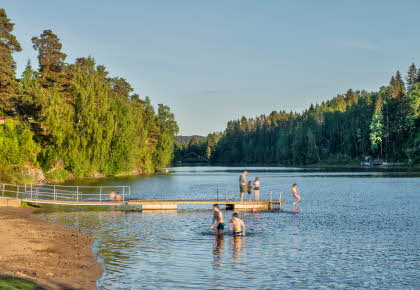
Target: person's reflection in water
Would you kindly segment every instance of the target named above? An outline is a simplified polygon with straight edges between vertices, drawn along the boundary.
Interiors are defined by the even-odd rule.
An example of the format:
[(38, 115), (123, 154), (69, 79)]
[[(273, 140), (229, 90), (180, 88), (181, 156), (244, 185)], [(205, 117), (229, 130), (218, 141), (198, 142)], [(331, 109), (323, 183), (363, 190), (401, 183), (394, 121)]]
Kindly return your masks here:
[(245, 236), (233, 236), (233, 249), (232, 251), (233, 255), (233, 259), (239, 259), (242, 254), (243, 247), (245, 246)]
[(218, 268), (222, 266), (223, 257), (224, 241), (224, 236), (222, 235), (216, 235), (216, 238), (214, 243), (213, 254), (213, 266), (216, 268)]
[(300, 213), (301, 211), (302, 210), (298, 207), (294, 207), (293, 209), (292, 207), (292, 212), (295, 213)]

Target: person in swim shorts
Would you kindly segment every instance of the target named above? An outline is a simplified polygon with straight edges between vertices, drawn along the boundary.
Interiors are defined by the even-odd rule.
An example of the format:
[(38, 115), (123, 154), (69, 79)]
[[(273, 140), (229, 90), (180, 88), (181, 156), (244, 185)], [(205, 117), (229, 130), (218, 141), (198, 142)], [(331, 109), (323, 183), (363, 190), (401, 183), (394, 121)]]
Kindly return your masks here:
[(216, 230), (218, 235), (223, 235), (224, 227), (223, 213), (221, 211), (218, 204), (214, 204), (213, 207), (214, 216), (213, 217), (213, 221), (211, 227), (211, 229), (214, 229), (216, 223)]
[(245, 193), (247, 189), (247, 179), (246, 177), (248, 173), (247, 171), (243, 171), (239, 178), (240, 190), (240, 201), (243, 201), (243, 198)]
[(296, 199), (293, 203), (293, 205), (296, 205), (301, 199), (302, 198), (298, 195), (297, 190), (297, 184), (293, 184), (292, 191), (293, 195)]
[[(233, 235), (236, 236), (245, 236), (246, 227), (245, 224), (242, 219), (239, 218), (237, 213), (233, 213), (231, 221), (229, 222), (229, 226), (230, 230), (233, 230)], [(233, 224), (233, 229), (232, 227)]]

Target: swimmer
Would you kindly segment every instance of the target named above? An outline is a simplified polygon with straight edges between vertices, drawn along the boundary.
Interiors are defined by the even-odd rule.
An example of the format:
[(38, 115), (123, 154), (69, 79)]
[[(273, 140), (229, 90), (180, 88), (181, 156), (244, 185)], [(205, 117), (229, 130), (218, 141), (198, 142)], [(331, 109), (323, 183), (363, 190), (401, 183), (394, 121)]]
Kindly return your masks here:
[(109, 195), (109, 199), (114, 200), (116, 195), (114, 191), (112, 191)]
[(213, 207), (214, 217), (213, 215), (213, 220), (212, 224), (210, 228), (213, 229), (215, 228), (214, 225), (217, 224), (216, 229), (218, 235), (222, 235), (224, 230), (224, 225), (223, 214), (220, 209), (218, 204), (214, 204)]
[(115, 197), (115, 198), (117, 201), (121, 201), (122, 199), (122, 197), (118, 191)]
[[(237, 213), (233, 213), (231, 221), (229, 222), (229, 226), (230, 230), (233, 230), (233, 235), (236, 236), (244, 236), (246, 235), (245, 230), (246, 232), (246, 228), (245, 224), (242, 219), (239, 218)], [(232, 227), (233, 224), (233, 229)]]
[(293, 184), (292, 191), (293, 195), (296, 199), (293, 203), (293, 205), (296, 205), (301, 199), (302, 198), (298, 195), (297, 190), (297, 184)]

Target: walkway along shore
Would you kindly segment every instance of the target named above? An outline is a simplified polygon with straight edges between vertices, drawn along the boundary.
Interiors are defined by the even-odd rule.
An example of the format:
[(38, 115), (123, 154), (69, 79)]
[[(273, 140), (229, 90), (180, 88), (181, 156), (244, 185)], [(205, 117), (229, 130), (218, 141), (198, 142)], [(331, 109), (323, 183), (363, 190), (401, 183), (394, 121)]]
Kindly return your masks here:
[(20, 277), (34, 282), (45, 288), (52, 289), (96, 289), (96, 280), (102, 275), (102, 268), (93, 255), (92, 247), (94, 238), (75, 229), (62, 225), (45, 221), (31, 214), (35, 210), (30, 208), (21, 208), (0, 206), (0, 274)]

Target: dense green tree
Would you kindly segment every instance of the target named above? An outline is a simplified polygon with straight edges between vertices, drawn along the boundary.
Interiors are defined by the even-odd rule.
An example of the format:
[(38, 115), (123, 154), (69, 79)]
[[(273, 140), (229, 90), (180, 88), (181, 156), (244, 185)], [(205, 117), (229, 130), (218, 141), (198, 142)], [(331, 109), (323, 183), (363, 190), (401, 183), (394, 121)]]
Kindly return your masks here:
[(272, 163), (289, 165), (298, 164), (311, 164), (321, 162), (343, 164), (343, 162), (357, 161), (365, 157), (374, 158), (380, 156), (391, 161), (406, 161), (407, 157), (417, 163), (418, 147), (417, 143), (419, 126), (418, 115), (414, 114), (418, 107), (418, 83), (411, 86), (412, 93), (406, 94), (405, 85), (398, 71), (391, 79), (389, 86), (381, 87), (378, 92), (372, 92), (349, 90), (343, 95), (338, 95), (334, 98), (320, 104), (312, 105), (301, 114), (281, 112), (272, 112), (269, 116), (262, 115), (252, 119), (241, 118), (240, 120), (229, 121), (226, 128), (211, 155), (211, 162), (228, 164), (237, 163), (246, 163), (251, 164)]
[(34, 135), (26, 124), (22, 122), (14, 120), (7, 120), (4, 125), (0, 125), (0, 175), (1, 181), (19, 182), (23, 181), (28, 182), (32, 182), (28, 173), (28, 167), (37, 165), (37, 156), (40, 150), (40, 146), (34, 140)]
[(66, 55), (61, 51), (62, 47), (60, 40), (57, 35), (50, 30), (44, 30), (42, 34), (38, 37), (33, 37), (32, 40), (33, 44), (33, 48), (38, 51), (39, 71), (40, 79), (40, 83), (44, 88), (48, 88), (54, 86), (60, 87), (65, 86), (65, 63)]
[(0, 115), (9, 114), (13, 114), (14, 108), (12, 102), (18, 91), (18, 86), (15, 77), (15, 73), (16, 65), (13, 58), (13, 53), (22, 51), (20, 44), (12, 33), (14, 28), (14, 25), (7, 16), (6, 11), (0, 7)]
[[(0, 41), (1, 57), (11, 70), (0, 70), (9, 80), (6, 87), (5, 77), (0, 76), (0, 86), (6, 94), (7, 102), (2, 99), (0, 114), (17, 112), (19, 116), (0, 122), (0, 181), (25, 181), (28, 169), (40, 166), (49, 179), (64, 179), (70, 174), (76, 177), (88, 176), (130, 174), (142, 172), (150, 172), (170, 164), (174, 145), (174, 136), (179, 130), (173, 114), (167, 106), (160, 105), (156, 113), (149, 98), (142, 99), (138, 94), (133, 94), (133, 88), (125, 79), (118, 77), (110, 77), (104, 65), (96, 65), (94, 58), (77, 58), (73, 64), (65, 64), (66, 55), (61, 52), (62, 45), (57, 36), (50, 30), (45, 30), (40, 37), (33, 37), (34, 48), (38, 50), (39, 70), (34, 70), (29, 62), (18, 83), (14, 77), (14, 64), (10, 54), (21, 49), (17, 42), (10, 33), (13, 27), (5, 14), (4, 10), (0, 10)], [(14, 80), (16, 88), (9, 85)], [(9, 101), (12, 95), (14, 102)]]

